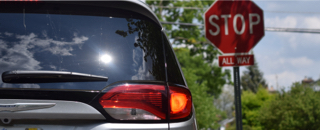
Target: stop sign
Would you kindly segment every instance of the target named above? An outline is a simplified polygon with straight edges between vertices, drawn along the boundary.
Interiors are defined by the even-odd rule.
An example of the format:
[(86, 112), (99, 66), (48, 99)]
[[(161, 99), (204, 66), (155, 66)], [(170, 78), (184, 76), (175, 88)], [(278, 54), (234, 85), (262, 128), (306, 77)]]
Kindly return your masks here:
[(259, 41), (264, 35), (263, 11), (254, 3), (251, 1), (229, 1), (217, 0), (205, 13), (205, 34), (207, 39), (214, 45), (223, 53), (248, 53)]

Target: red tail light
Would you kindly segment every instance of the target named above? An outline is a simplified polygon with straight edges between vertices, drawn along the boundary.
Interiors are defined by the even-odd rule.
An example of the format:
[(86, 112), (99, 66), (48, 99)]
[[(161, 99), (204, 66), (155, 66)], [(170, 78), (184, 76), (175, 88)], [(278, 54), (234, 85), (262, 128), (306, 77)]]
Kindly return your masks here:
[(186, 88), (180, 87), (169, 86), (170, 96), (171, 97), (170, 100), (170, 119), (177, 119), (184, 118), (190, 115), (192, 108), (192, 104), (191, 93)]
[[(169, 99), (164, 85), (137, 84), (123, 84), (114, 87), (108, 91), (100, 98), (99, 102), (109, 115), (116, 119), (123, 120), (165, 120), (168, 108), (166, 107)], [(185, 88), (179, 87), (175, 87), (169, 86), (170, 96), (170, 119), (178, 119), (187, 117), (191, 112), (191, 108), (192, 104), (190, 91)]]
[(163, 85), (150, 85), (138, 84), (140, 85), (134, 84), (123, 84), (125, 85), (120, 85), (113, 88), (100, 98), (100, 103), (103, 107), (113, 118), (123, 120), (158, 120), (166, 118), (166, 108), (163, 107), (165, 102), (162, 100), (167, 98), (165, 88)]

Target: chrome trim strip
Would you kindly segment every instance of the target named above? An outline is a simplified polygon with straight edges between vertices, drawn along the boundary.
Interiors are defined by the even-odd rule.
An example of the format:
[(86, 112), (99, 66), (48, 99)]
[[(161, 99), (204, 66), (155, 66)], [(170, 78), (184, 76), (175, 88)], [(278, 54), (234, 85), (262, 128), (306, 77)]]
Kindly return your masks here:
[(55, 100), (42, 100), (22, 99), (0, 99), (0, 104), (3, 105), (8, 105), (20, 103), (21, 104), (32, 104), (39, 103), (37, 104), (50, 103), (55, 104), (55, 106), (53, 107), (48, 108), (44, 109), (26, 110), (22, 111), (0, 111), (0, 119), (7, 118), (9, 118), (13, 120), (18, 119), (48, 119), (48, 120), (52, 119), (56, 120), (57, 119), (72, 120), (70, 119), (95, 120), (104, 120), (106, 119), (101, 113), (91, 106), (87, 104), (80, 102), (73, 101)]
[(16, 111), (23, 111), (30, 110), (41, 109), (48, 108), (52, 107), (56, 105), (56, 103), (15, 103), (13, 104), (0, 104), (0, 112), (5, 111), (15, 112)]

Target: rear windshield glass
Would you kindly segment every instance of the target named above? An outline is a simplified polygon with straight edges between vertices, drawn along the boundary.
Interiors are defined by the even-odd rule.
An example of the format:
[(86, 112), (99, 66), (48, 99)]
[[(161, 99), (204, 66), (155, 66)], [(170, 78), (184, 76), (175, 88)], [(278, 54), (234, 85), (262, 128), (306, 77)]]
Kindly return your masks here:
[(0, 88), (37, 88), (60, 89), (74, 89), (99, 90), (114, 82), (130, 80), (149, 80), (164, 81), (164, 72), (163, 53), (161, 37), (161, 28), (150, 20), (144, 17), (129, 11), (109, 8), (91, 7), (89, 6), (58, 3), (30, 2), (3, 2), (0, 6), (0, 73), (7, 71), (20, 70), (41, 70), (62, 71), (83, 73), (101, 76), (105, 76), (110, 79), (106, 82), (78, 82), (56, 83), (34, 83), (18, 84), (0, 83)]

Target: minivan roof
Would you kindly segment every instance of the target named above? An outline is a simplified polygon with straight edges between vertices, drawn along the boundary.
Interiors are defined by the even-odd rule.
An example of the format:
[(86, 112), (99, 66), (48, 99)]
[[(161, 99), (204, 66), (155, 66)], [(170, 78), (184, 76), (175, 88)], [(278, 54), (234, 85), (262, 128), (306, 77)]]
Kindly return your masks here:
[[(77, 4), (81, 4), (81, 2), (86, 2), (85, 4), (88, 5), (88, 4), (96, 6), (109, 7), (116, 8), (120, 9), (127, 10), (141, 14), (149, 18), (161, 27), (163, 27), (162, 26), (158, 18), (157, 17), (150, 8), (146, 4), (139, 0), (116, 0), (118, 1), (110, 0), (93, 0), (96, 2), (87, 2), (89, 0), (55, 0), (55, 2), (60, 1), (74, 2), (77, 1)], [(99, 1), (102, 2), (104, 1), (115, 2), (117, 6), (114, 6), (114, 4), (110, 4), (106, 5), (106, 4), (99, 3)], [(37, 0), (40, 1), (53, 1), (51, 0)], [(98, 3), (100, 4), (97, 4)]]

